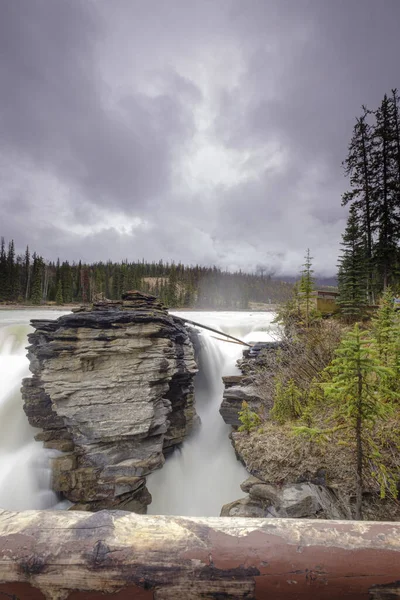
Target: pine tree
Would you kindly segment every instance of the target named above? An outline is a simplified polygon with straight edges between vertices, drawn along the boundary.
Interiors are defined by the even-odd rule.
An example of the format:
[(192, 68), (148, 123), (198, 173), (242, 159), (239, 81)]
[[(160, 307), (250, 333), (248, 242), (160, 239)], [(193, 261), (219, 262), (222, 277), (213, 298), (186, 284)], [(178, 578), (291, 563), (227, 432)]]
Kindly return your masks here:
[[(369, 333), (360, 329), (357, 323), (353, 329), (344, 337), (328, 370), (332, 378), (330, 382), (324, 385), (324, 398), (334, 409), (333, 417), (336, 433), (347, 445), (355, 445), (356, 477), (356, 519), (362, 519), (362, 499), (365, 469), (373, 465), (373, 474), (381, 485), (381, 494), (386, 493), (384, 488), (388, 480), (388, 473), (381, 461), (379, 450), (371, 435), (373, 426), (379, 421), (387, 419), (391, 413), (391, 406), (388, 399), (394, 395), (388, 386), (388, 381), (394, 372), (381, 365), (379, 358)], [(389, 474), (389, 490), (394, 494), (393, 479)]]
[(61, 305), (64, 304), (63, 294), (62, 289), (62, 284), (61, 279), (60, 279), (57, 285), (56, 295), (55, 297), (55, 301), (57, 305)]
[(285, 384), (280, 377), (276, 376), (275, 389), (274, 404), (271, 410), (271, 417), (280, 424), (284, 424), (285, 422), (297, 419), (302, 414), (302, 407), (301, 400), (302, 394), (300, 390), (293, 379), (291, 379)]
[(305, 262), (303, 265), (304, 269), (303, 269), (301, 278), (300, 283), (300, 291), (302, 295), (305, 307), (305, 320), (306, 328), (308, 328), (310, 324), (311, 302), (311, 295), (314, 288), (313, 269), (311, 268), (312, 262), (313, 257), (310, 256), (310, 251), (308, 248), (305, 258)]
[[(68, 261), (64, 261), (60, 268), (60, 277), (62, 293), (63, 302), (68, 303), (72, 302), (73, 294), (73, 282), (72, 277), (71, 268)], [(58, 291), (58, 283), (57, 285), (57, 293)]]
[(81, 283), (82, 297), (82, 301), (83, 303), (87, 303), (89, 302), (90, 290), (90, 279), (89, 268), (85, 265), (83, 265), (81, 271)]
[(30, 269), (30, 256), (29, 247), (27, 246), (26, 248), (24, 264), (24, 296), (26, 301), (29, 297), (30, 293), (31, 267)]
[(43, 261), (41, 257), (38, 257), (35, 252), (33, 255), (32, 279), (31, 294), (31, 300), (33, 304), (40, 304), (42, 300), (42, 281)]
[(389, 286), (384, 293), (380, 301), (379, 309), (373, 319), (372, 329), (377, 342), (377, 347), (380, 360), (384, 366), (395, 367), (397, 362), (397, 356), (399, 340), (399, 323), (400, 317), (399, 313), (396, 309), (394, 302), (394, 295), (392, 290)]
[(395, 189), (396, 197), (396, 211), (399, 212), (400, 210), (400, 98), (397, 89), (393, 89), (391, 99), (391, 108), (393, 128), (394, 139), (395, 157), (395, 163), (397, 172), (396, 183), (396, 191)]
[(6, 291), (8, 298), (8, 300), (13, 301), (16, 299), (16, 279), (15, 256), (15, 249), (14, 242), (12, 239), (9, 243), (7, 258), (7, 276)]
[(167, 291), (167, 303), (169, 307), (175, 308), (179, 305), (178, 298), (177, 272), (176, 267), (173, 263), (170, 268), (169, 277)]
[(396, 154), (397, 147), (393, 107), (386, 93), (379, 109), (375, 112), (376, 124), (374, 129), (373, 162), (374, 178), (376, 182), (375, 188), (376, 202), (374, 217), (376, 221), (378, 237), (375, 250), (375, 255), (382, 286), (384, 291), (392, 283), (397, 260), (397, 247), (400, 235), (400, 224), (399, 213), (397, 209), (398, 169)]
[(351, 321), (360, 317), (367, 303), (368, 275), (369, 277), (368, 267), (367, 246), (365, 238), (360, 228), (358, 219), (356, 206), (353, 204), (350, 208), (346, 229), (342, 237), (342, 255), (339, 260), (338, 286), (340, 295), (338, 301), (342, 313), (346, 320)]
[(0, 300), (7, 300), (7, 256), (5, 248), (5, 242), (4, 237), (1, 237), (0, 256)]
[(250, 408), (247, 402), (243, 400), (241, 409), (239, 412), (239, 420), (241, 424), (238, 429), (238, 431), (242, 432), (244, 431), (248, 433), (253, 429), (260, 425), (261, 421), (260, 417), (253, 411)]
[(373, 271), (374, 273), (373, 256), (374, 245), (373, 238), (375, 227), (374, 217), (375, 209), (374, 178), (372, 164), (373, 132), (367, 118), (369, 111), (363, 106), (363, 115), (356, 119), (347, 157), (343, 164), (346, 176), (350, 177), (350, 185), (351, 189), (342, 196), (342, 207), (350, 203), (354, 208), (356, 214), (360, 216), (362, 227), (366, 236), (366, 249), (367, 291), (369, 303), (374, 303)]

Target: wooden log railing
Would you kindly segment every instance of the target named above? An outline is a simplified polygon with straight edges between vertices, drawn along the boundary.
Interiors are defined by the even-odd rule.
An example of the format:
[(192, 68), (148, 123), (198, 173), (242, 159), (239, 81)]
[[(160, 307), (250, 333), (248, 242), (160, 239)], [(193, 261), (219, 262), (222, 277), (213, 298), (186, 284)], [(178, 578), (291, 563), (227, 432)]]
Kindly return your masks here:
[(118, 511), (104, 511), (96, 513), (49, 511), (8, 512), (0, 510), (0, 600), (103, 600), (110, 597), (120, 600), (156, 600), (245, 599), (249, 600), (354, 599), (388, 600), (400, 597), (400, 523), (277, 519), (204, 518), (144, 516)]

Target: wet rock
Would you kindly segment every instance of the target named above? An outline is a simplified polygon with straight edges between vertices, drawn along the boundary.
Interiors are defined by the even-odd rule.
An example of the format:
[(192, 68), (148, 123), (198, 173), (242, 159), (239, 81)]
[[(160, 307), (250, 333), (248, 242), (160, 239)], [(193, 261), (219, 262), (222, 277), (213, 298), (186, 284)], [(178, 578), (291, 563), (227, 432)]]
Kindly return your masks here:
[(251, 476), (240, 486), (244, 491), (248, 492), (249, 496), (226, 505), (222, 508), (221, 516), (230, 516), (296, 518), (352, 519), (350, 508), (334, 489), (309, 483), (278, 485), (263, 482), (258, 478)]
[(240, 426), (239, 415), (243, 401), (247, 402), (251, 410), (258, 412), (260, 408), (264, 403), (260, 396), (259, 396), (256, 388), (250, 385), (248, 386), (244, 386), (233, 385), (224, 388), (223, 399), (219, 411), (226, 424), (236, 427)]
[(223, 376), (222, 378), (225, 388), (241, 385), (243, 379), (243, 375), (229, 375), (227, 376)]
[(193, 377), (197, 371), (192, 344), (187, 331), (180, 320), (170, 315), (154, 296), (134, 291), (126, 293), (121, 301), (101, 301), (54, 320), (33, 320), (35, 332), (29, 335), (28, 356), (33, 377), (23, 381), (24, 409), (32, 425), (43, 430), (38, 436), (48, 448), (69, 451), (66, 461), (64, 456), (53, 459), (53, 490), (62, 492), (66, 498), (88, 509), (135, 506), (140, 502), (142, 513), (149, 499), (144, 477), (164, 464), (166, 454), (183, 441), (197, 419), (194, 403)]

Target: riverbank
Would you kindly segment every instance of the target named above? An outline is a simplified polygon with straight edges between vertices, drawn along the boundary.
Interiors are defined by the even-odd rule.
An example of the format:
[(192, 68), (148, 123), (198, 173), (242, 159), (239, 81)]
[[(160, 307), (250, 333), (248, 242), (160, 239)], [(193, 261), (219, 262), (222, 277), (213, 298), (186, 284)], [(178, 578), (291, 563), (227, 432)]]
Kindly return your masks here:
[[(352, 439), (342, 440), (340, 428), (329, 430), (325, 423), (330, 416), (328, 405), (314, 395), (311, 399), (309, 394), (302, 398), (301, 394), (312, 376), (321, 372), (331, 361), (347, 327), (332, 320), (322, 322), (316, 327), (306, 332), (294, 342), (281, 346), (278, 353), (272, 349), (252, 358), (245, 357), (237, 363), (242, 376), (224, 378), (225, 389), (220, 413), (225, 421), (235, 427), (231, 437), (235, 451), (250, 476), (240, 487), (247, 495), (223, 507), (221, 516), (321, 518), (355, 519), (356, 467), (354, 459), (354, 444)], [(400, 521), (400, 504), (390, 489), (382, 489), (374, 472), (365, 471), (363, 483), (363, 519), (379, 521)], [(381, 441), (379, 459), (387, 471), (397, 477), (398, 469), (397, 449), (398, 419), (395, 413), (370, 428), (375, 445)], [(273, 410), (277, 399), (276, 376), (279, 382), (292, 381), (295, 392), (286, 391), (286, 405), (280, 400), (280, 408), (289, 411), (293, 405), (301, 414), (274, 414)], [(250, 426), (248, 431), (237, 431), (240, 424), (239, 414), (243, 400), (260, 419), (259, 426)], [(325, 436), (299, 434), (302, 427), (313, 427), (316, 432), (326, 430)], [(291, 405), (291, 399), (298, 404)]]

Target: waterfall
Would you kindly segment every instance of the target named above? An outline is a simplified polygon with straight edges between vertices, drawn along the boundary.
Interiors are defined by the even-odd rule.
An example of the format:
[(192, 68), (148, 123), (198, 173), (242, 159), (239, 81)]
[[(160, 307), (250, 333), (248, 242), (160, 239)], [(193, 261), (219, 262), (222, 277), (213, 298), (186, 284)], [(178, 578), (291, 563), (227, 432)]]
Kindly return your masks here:
[(37, 430), (30, 426), (23, 409), (20, 389), (22, 379), (30, 375), (28, 361), (26, 357), (27, 335), (32, 329), (29, 325), (30, 318), (55, 318), (65, 313), (42, 311), (0, 311), (0, 481), (0, 508), (15, 510), (59, 508), (57, 495), (50, 488), (51, 474), (49, 458), (55, 453), (44, 449), (42, 444), (33, 439)]
[[(199, 336), (201, 347), (199, 359), (199, 372), (195, 381), (196, 409), (201, 419), (201, 425), (167, 461), (164, 467), (148, 477), (148, 486), (153, 496), (153, 501), (149, 508), (149, 514), (161, 514), (203, 516), (219, 516), (222, 505), (243, 496), (240, 484), (247, 476), (247, 472), (237, 460), (229, 439), (230, 427), (225, 424), (219, 413), (223, 392), (222, 376), (237, 374), (236, 360), (241, 356), (243, 347), (215, 339), (215, 335), (204, 330)], [(0, 508), (15, 510), (65, 508), (65, 503), (58, 503), (58, 497), (50, 488), (51, 473), (49, 459), (56, 452), (43, 449), (42, 443), (34, 441), (36, 430), (30, 426), (23, 410), (20, 390), (22, 378), (30, 375), (28, 361), (26, 357), (27, 335), (32, 329), (29, 325), (30, 319), (54, 319), (66, 313), (46, 310), (0, 311)], [(179, 316), (188, 318), (249, 341), (272, 338), (269, 332), (273, 315), (269, 313), (223, 312), (179, 312)]]
[[(201, 425), (166, 462), (162, 469), (152, 474), (148, 479), (148, 488), (154, 498), (148, 509), (148, 514), (160, 514), (190, 516), (218, 516), (223, 505), (244, 496), (239, 484), (248, 477), (248, 473), (236, 457), (229, 438), (231, 427), (225, 424), (219, 413), (223, 392), (222, 376), (239, 374), (236, 362), (242, 355), (243, 346), (217, 340), (214, 334), (203, 330), (199, 336), (201, 346), (199, 360), (199, 372), (196, 377), (195, 384), (196, 409), (201, 419)], [(274, 314), (270, 313), (215, 312), (189, 313), (178, 312), (179, 316), (200, 322), (248, 341), (272, 339), (272, 335), (268, 331)]]

